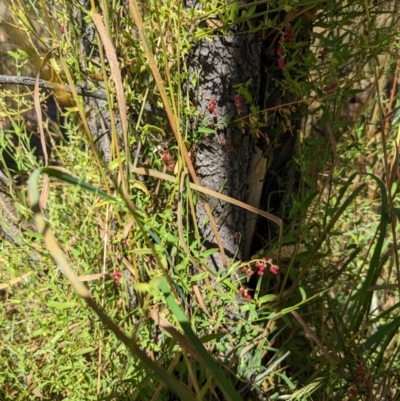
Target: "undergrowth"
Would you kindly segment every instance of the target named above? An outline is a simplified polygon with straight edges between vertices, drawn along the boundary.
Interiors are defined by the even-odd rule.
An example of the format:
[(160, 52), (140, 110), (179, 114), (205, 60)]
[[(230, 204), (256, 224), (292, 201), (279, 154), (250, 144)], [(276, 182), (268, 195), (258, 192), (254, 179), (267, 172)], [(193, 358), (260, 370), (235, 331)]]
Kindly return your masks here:
[[(215, 1), (203, 2), (203, 8), (189, 10), (177, 1), (136, 3), (114, 2), (87, 10), (79, 3), (58, 1), (48, 7), (41, 2), (10, 3), (17, 28), (26, 34), (27, 45), (10, 55), (18, 61), (15, 74), (20, 76), (34, 56), (26, 49), (52, 49), (51, 53), (40, 52), (43, 69), (53, 70), (53, 82), (67, 84), (73, 89), (61, 111), (61, 130), (43, 119), (44, 137), (52, 136), (48, 162), (44, 149), (38, 153), (41, 138), (29, 140), (29, 123), (15, 116), (47, 96), (48, 91), (30, 88), (32, 96), (16, 96), (14, 91), (1, 91), (1, 129), (2, 217), (3, 236), (0, 259), (1, 320), (0, 393), (4, 399), (103, 400), (192, 400), (279, 400), (400, 400), (399, 351), (399, 317), (398, 202), (398, 102), (397, 98), (399, 17), (395, 2), (336, 1), (270, 2), (258, 12), (257, 3), (245, 5)], [(285, 225), (281, 242), (275, 241), (249, 261), (231, 260), (226, 270), (210, 271), (206, 260), (215, 250), (204, 250), (195, 215), (195, 206), (202, 194), (219, 196), (195, 184), (190, 168), (195, 146), (209, 131), (204, 123), (197, 132), (190, 131), (190, 118), (198, 118), (182, 87), (188, 77), (185, 59), (195, 41), (223, 33), (233, 24), (264, 35), (294, 35), (283, 42), (279, 66), (283, 71), (282, 90), (290, 90), (308, 107), (295, 156), (299, 179), (297, 192), (292, 193), (292, 224)], [(100, 115), (99, 110), (87, 107), (74, 90), (86, 82), (88, 91), (99, 87), (108, 98), (102, 107), (110, 111), (109, 154), (99, 152), (100, 137), (91, 131), (91, 115)], [(311, 44), (300, 61), (298, 48), (309, 43), (293, 43), (299, 27), (290, 23), (299, 12), (315, 25)], [(91, 37), (91, 53), (85, 56), (78, 45), (85, 34)], [(293, 78), (296, 62), (307, 66), (308, 79)], [(282, 105), (280, 111), (283, 115), (292, 105)], [(249, 288), (250, 277), (256, 284)]]

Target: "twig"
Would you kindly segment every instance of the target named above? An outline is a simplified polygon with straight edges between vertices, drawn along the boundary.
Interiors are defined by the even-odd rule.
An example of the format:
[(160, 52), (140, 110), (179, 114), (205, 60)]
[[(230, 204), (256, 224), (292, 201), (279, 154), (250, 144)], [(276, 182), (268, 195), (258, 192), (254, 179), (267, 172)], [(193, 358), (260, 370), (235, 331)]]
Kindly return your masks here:
[[(31, 86), (31, 87), (35, 86), (36, 78), (19, 76), (0, 75), (0, 84), (11, 84)], [(93, 91), (77, 86), (76, 89), (78, 95), (103, 100), (107, 100), (107, 93), (103, 90), (95, 90)], [(68, 93), (72, 93), (70, 86), (39, 79), (39, 88), (54, 90), (63, 90)], [(150, 104), (146, 103), (144, 107), (145, 111), (153, 113), (161, 117), (167, 118), (165, 111)]]
[[(31, 86), (35, 86), (36, 78), (19, 76), (0, 75), (0, 84), (13, 84)], [(88, 91), (81, 87), (76, 87), (77, 95), (90, 97), (103, 100), (107, 100), (107, 96), (105, 91), (103, 90)], [(43, 88), (48, 89), (55, 90), (59, 89), (64, 90), (68, 93), (72, 93), (70, 86), (51, 82), (39, 79), (39, 88)]]

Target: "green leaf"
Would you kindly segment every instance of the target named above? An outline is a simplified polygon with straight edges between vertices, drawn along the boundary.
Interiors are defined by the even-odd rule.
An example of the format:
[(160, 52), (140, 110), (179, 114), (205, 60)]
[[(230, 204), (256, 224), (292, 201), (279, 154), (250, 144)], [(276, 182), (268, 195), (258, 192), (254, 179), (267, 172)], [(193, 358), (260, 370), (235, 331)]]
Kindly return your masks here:
[(364, 343), (358, 347), (358, 353), (362, 353), (366, 349), (374, 348), (379, 345), (381, 346), (388, 335), (390, 341), (399, 331), (400, 323), (400, 317), (397, 317), (387, 324), (380, 327), (379, 328), (376, 333), (375, 333), (370, 337)]
[(120, 163), (124, 163), (126, 160), (127, 159), (123, 156), (119, 159), (117, 158), (112, 161), (108, 166), (108, 170), (111, 171), (117, 169), (119, 167)]
[(377, 238), (374, 250), (370, 262), (365, 279), (363, 282), (357, 302), (354, 307), (354, 315), (356, 318), (353, 323), (352, 330), (359, 330), (365, 317), (369, 310), (371, 303), (373, 292), (368, 290), (369, 287), (375, 285), (380, 276), (383, 267), (383, 263), (380, 263), (382, 256), (384, 243), (386, 235), (386, 231), (389, 221), (389, 202), (386, 187), (382, 180), (373, 174), (365, 174), (375, 180), (380, 190), (381, 196), (381, 212), (380, 221), (376, 230), (376, 238)]
[(204, 279), (209, 276), (209, 273), (208, 272), (204, 272), (199, 274), (198, 274), (191, 277), (190, 280), (191, 282), (195, 282), (200, 281)]
[(200, 338), (200, 340), (202, 343), (206, 343), (213, 340), (218, 340), (227, 335), (225, 332), (217, 332), (219, 333), (214, 333), (208, 334)]
[(230, 22), (234, 22), (238, 19), (239, 13), (239, 1), (237, 0), (230, 5), (229, 9), (229, 20)]
[(309, 147), (306, 147), (302, 155), (302, 161), (303, 165), (307, 165), (309, 162), (311, 158), (311, 156), (310, 152), (311, 152)]
[(59, 302), (51, 300), (47, 302), (47, 305), (50, 307), (61, 309), (65, 309), (74, 307), (79, 306), (74, 302)]
[(273, 301), (276, 299), (277, 299), (277, 295), (273, 294), (268, 294), (263, 296), (258, 299), (258, 302), (260, 305), (266, 303)]
[(252, 16), (255, 12), (257, 8), (257, 5), (253, 5), (248, 9), (247, 13), (247, 17), (248, 17)]
[(142, 128), (148, 132), (155, 132), (160, 133), (164, 136), (166, 136), (164, 130), (159, 127), (154, 125), (147, 124)]
[(205, 250), (205, 251), (201, 253), (201, 256), (205, 259), (206, 259), (210, 256), (219, 251), (219, 249), (217, 248), (210, 248), (212, 249)]
[(197, 131), (198, 133), (209, 134), (214, 134), (216, 133), (215, 129), (211, 129), (206, 127), (199, 127)]
[(226, 278), (221, 281), (222, 284), (227, 286), (234, 292), (238, 291), (236, 286), (232, 281), (231, 279), (227, 278)]
[(72, 355), (78, 356), (80, 355), (89, 354), (93, 354), (96, 350), (96, 348), (94, 347), (85, 347), (87, 348), (80, 349), (77, 351), (72, 353)]
[[(105, 199), (116, 203), (118, 202), (117, 198), (112, 197), (103, 191), (95, 187), (90, 184), (76, 178), (69, 174), (54, 168), (48, 167), (36, 170), (38, 175), (43, 173), (56, 178), (60, 179), (60, 180), (74, 185), (79, 186)], [(33, 184), (36, 179), (33, 172), (31, 175), (32, 179), (30, 182)]]

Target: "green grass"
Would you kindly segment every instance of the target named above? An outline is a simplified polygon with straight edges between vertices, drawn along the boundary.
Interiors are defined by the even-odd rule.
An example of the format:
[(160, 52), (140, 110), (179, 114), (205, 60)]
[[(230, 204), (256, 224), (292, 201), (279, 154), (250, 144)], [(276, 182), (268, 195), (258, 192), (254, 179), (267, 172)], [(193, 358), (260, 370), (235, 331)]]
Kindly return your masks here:
[[(165, 400), (177, 397), (187, 400), (306, 400), (399, 399), (399, 291), (400, 265), (398, 257), (398, 113), (396, 77), (398, 62), (398, 15), (394, 12), (385, 14), (388, 2), (363, 2), (331, 2), (319, 9), (321, 1), (286, 2), (267, 2), (260, 16), (254, 7), (238, 7), (238, 3), (204, 2), (203, 10), (186, 11), (176, 2), (149, 2), (136, 14), (133, 0), (130, 8), (114, 2), (102, 11), (103, 19), (84, 9), (83, 18), (99, 28), (92, 41), (99, 52), (99, 60), (82, 55), (77, 44), (82, 37), (69, 7), (61, 1), (52, 13), (40, 3), (23, 2), (27, 10), (13, 9), (19, 21), (37, 19), (48, 31), (31, 40), (34, 47), (40, 41), (53, 51), (51, 61), (60, 82), (78, 86), (90, 76), (102, 79), (112, 114), (118, 109), (123, 122), (126, 103), (130, 125), (111, 128), (111, 162), (106, 166), (97, 150), (88, 125), (89, 111), (75, 93), (67, 111), (68, 143), (59, 142), (52, 160), (64, 169), (43, 168), (43, 161), (35, 159), (27, 143), (24, 124), (12, 120), (15, 108), (1, 108), (1, 121), (13, 121), (14, 127), (0, 131), (0, 147), (16, 155), (19, 170), (24, 171), (23, 184), (2, 185), (1, 190), (13, 203), (22, 241), (17, 245), (5, 236), (0, 244), (0, 273), (0, 399), (29, 400), (45, 397), (55, 400)], [(185, 57), (197, 39), (225, 31), (231, 23), (275, 37), (286, 27), (268, 18), (279, 10), (285, 15), (294, 8), (314, 22), (315, 32), (309, 50), (304, 42), (303, 61), (309, 74), (306, 80), (295, 75), (296, 46), (286, 42), (283, 88), (289, 88), (308, 108), (295, 157), (301, 176), (297, 192), (292, 196), (292, 221), (284, 226), (282, 244), (277, 241), (259, 255), (276, 259), (279, 248), (282, 254), (278, 275), (260, 275), (250, 301), (239, 295), (238, 289), (247, 287), (248, 277), (237, 273), (242, 267), (248, 272), (264, 260), (230, 261), (227, 271), (213, 272), (206, 266), (210, 252), (203, 252), (194, 210), (199, 197), (185, 152), (195, 146), (205, 132), (190, 132), (188, 118), (197, 117), (181, 84), (187, 78)], [(365, 104), (349, 112), (348, 98), (360, 94), (358, 87), (367, 81), (373, 83)], [(166, 111), (167, 119), (143, 112), (146, 102)], [(14, 99), (21, 109), (32, 100)], [(29, 57), (21, 52), (20, 64), (29, 63)], [(283, 117), (291, 106), (283, 104), (280, 111)], [(32, 263), (32, 250), (41, 258)], [(18, 143), (11, 143), (10, 135), (16, 135)], [(302, 28), (293, 21), (294, 33)], [(33, 35), (27, 24), (19, 26)], [(105, 46), (107, 32), (113, 40)], [(259, 122), (268, 111), (259, 111)]]

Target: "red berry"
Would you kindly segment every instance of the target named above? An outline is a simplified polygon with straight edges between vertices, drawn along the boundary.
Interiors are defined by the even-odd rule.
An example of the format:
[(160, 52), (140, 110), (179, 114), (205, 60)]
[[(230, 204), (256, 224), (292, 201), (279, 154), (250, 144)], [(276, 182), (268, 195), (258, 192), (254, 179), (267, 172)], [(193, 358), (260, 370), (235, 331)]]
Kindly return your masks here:
[(283, 70), (286, 69), (286, 65), (284, 59), (280, 58), (278, 60), (278, 64), (279, 68)]
[(165, 164), (166, 163), (172, 159), (172, 157), (169, 153), (165, 152), (163, 152), (162, 160)]
[(241, 96), (239, 95), (235, 95), (234, 98), (235, 105), (238, 111), (240, 112), (242, 110), (243, 104), (243, 100)]
[(323, 89), (324, 92), (331, 92), (335, 90), (337, 88), (338, 84), (336, 83), (332, 83), (331, 85), (327, 86), (326, 85)]
[(358, 393), (357, 390), (351, 387), (350, 386), (349, 391), (350, 395), (355, 396), (357, 396)]
[(112, 274), (112, 276), (114, 280), (116, 285), (119, 285), (121, 283), (122, 275), (119, 269), (117, 267)]
[(278, 265), (272, 265), (269, 270), (272, 275), (276, 275), (279, 272), (280, 268)]
[(208, 108), (209, 113), (216, 115), (217, 115), (216, 104), (217, 101), (215, 97), (211, 99), (210, 99), (209, 103)]

